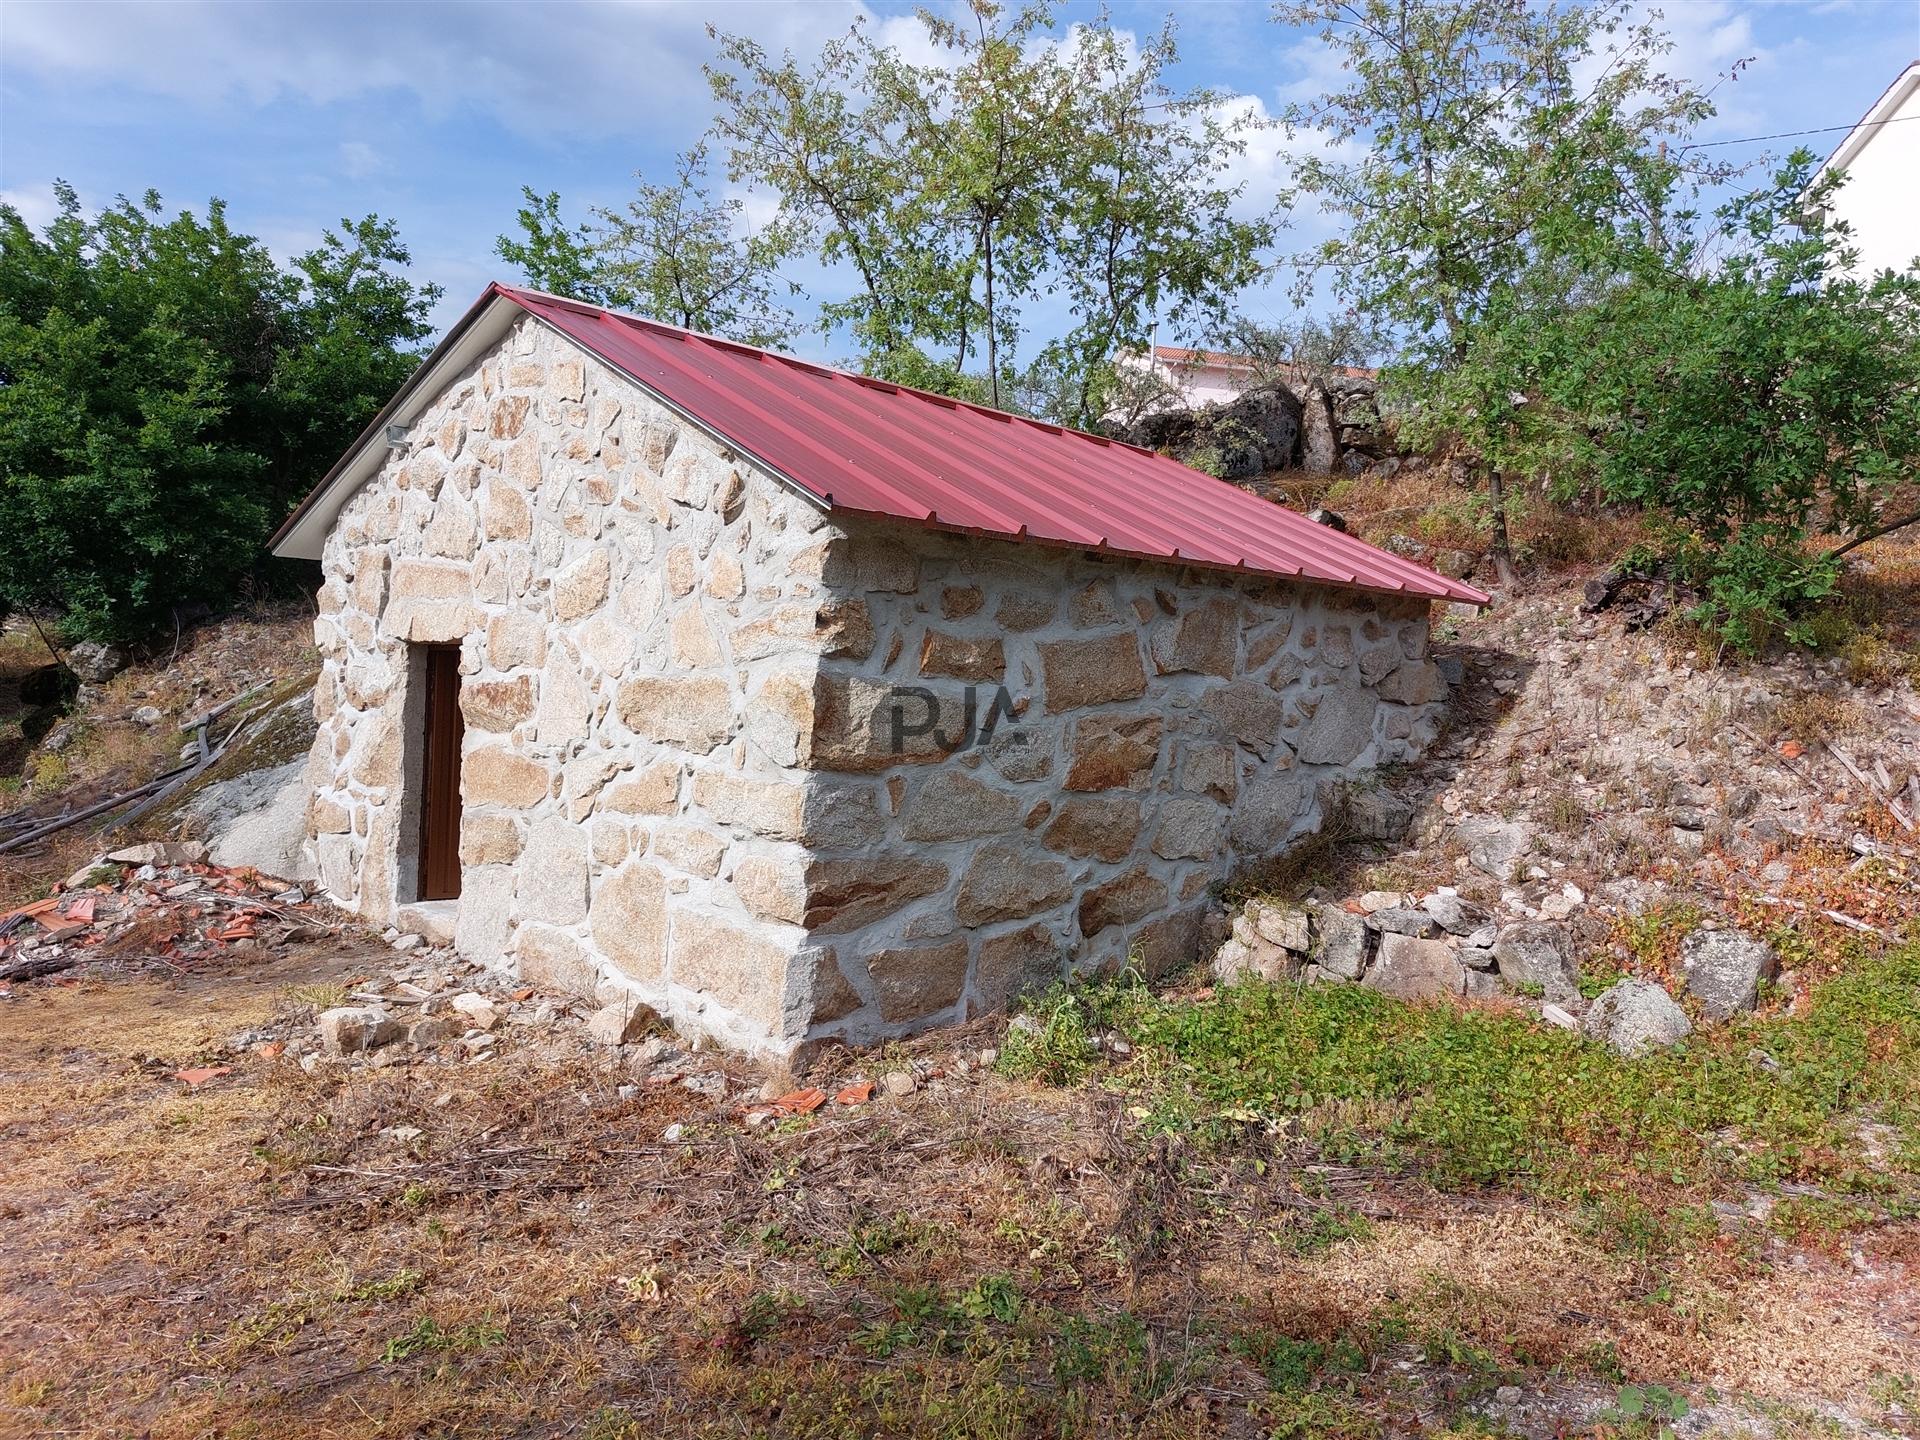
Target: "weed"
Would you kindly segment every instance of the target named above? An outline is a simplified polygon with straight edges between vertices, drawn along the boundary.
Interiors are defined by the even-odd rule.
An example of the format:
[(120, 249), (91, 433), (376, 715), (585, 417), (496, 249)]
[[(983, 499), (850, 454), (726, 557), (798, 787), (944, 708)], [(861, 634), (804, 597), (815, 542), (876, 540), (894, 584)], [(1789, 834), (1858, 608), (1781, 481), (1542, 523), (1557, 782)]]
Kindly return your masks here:
[(421, 1317), (410, 1330), (386, 1340), (381, 1353), (381, 1363), (392, 1364), (428, 1353), (461, 1353), (485, 1348), (503, 1342), (507, 1332), (492, 1316), (488, 1316), (479, 1321), (448, 1327), (430, 1317)]
[[(1515, 1184), (1578, 1206), (1601, 1231), (1632, 1251), (1652, 1254), (1712, 1231), (1692, 1186), (1826, 1176), (1852, 1148), (1850, 1115), (1873, 1105), (1898, 1132), (1920, 1130), (1909, 1079), (1920, 1058), (1920, 945), (1865, 959), (1811, 993), (1805, 1014), (1768, 1016), (1664, 1052), (1627, 1060), (1574, 1034), (1499, 1012), (1409, 1006), (1360, 987), (1242, 984), (1200, 1000), (1162, 999), (1136, 985), (1102, 985), (1053, 996), (1048, 1029), (1079, 1036), (1119, 1027), (1137, 1046), (1127, 1081), (1154, 1089), (1144, 1128), (1206, 1130), (1211, 1116), (1227, 1111), (1292, 1117), (1332, 1160), (1419, 1168), (1442, 1186)], [(1674, 909), (1637, 921), (1627, 943), (1645, 958), (1664, 957), (1696, 917)], [(1714, 1140), (1729, 1128), (1743, 1136), (1738, 1148)]]
[(363, 1282), (357, 1286), (337, 1292), (334, 1300), (345, 1302), (386, 1302), (401, 1298), (417, 1290), (423, 1282), (423, 1274), (417, 1270), (404, 1268), (385, 1280)]
[(315, 983), (288, 987), (284, 994), (287, 1003), (293, 1006), (310, 1008), (317, 1012), (343, 1005), (349, 995), (349, 987), (342, 983)]
[(1830, 737), (1848, 734), (1858, 728), (1859, 718), (1854, 706), (1847, 698), (1824, 690), (1804, 689), (1782, 698), (1774, 708), (1773, 721), (1778, 730), (1807, 746)]
[(1087, 1025), (1087, 1013), (1078, 1000), (1074, 988), (1058, 982), (1034, 1000), (1029, 1010), (1007, 1030), (997, 1063), (1000, 1072), (1010, 1077), (1038, 1079), (1057, 1085), (1072, 1085), (1084, 1077), (1098, 1060), (1098, 1051)]

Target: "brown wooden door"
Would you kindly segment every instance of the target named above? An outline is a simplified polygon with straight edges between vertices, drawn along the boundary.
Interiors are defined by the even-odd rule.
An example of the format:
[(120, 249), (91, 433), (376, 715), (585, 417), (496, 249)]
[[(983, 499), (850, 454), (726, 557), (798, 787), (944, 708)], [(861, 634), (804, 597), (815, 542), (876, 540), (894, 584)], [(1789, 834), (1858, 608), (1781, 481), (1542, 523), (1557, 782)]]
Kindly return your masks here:
[(425, 697), (422, 760), (422, 804), (419, 855), (419, 898), (424, 901), (457, 898), (460, 892), (459, 838), (461, 811), (460, 776), (463, 720), (460, 708), (459, 646), (450, 645), (426, 646), (424, 670)]

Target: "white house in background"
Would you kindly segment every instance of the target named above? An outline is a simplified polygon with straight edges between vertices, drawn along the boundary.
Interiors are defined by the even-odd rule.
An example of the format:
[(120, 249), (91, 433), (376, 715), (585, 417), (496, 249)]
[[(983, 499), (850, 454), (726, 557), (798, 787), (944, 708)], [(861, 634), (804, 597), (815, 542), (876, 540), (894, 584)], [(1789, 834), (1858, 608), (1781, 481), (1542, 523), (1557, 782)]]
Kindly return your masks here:
[[(1124, 350), (1117, 355), (1115, 364), (1121, 368), (1150, 372), (1166, 384), (1188, 408), (1231, 402), (1254, 382), (1258, 371), (1251, 357), (1224, 352), (1154, 344), (1147, 352)], [(1335, 366), (1336, 373), (1350, 378), (1371, 378), (1376, 372), (1367, 368)]]
[(1815, 180), (1832, 170), (1844, 169), (1848, 176), (1829, 206), (1830, 217), (1847, 221), (1860, 256), (1854, 272), (1863, 278), (1884, 269), (1904, 269), (1920, 255), (1920, 59), (1910, 63), (1826, 160)]

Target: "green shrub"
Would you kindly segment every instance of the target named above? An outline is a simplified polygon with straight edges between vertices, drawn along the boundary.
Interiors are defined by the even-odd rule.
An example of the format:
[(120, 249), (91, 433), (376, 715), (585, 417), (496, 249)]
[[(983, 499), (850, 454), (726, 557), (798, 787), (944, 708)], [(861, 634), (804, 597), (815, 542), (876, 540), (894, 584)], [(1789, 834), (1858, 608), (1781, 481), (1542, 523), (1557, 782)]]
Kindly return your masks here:
[(232, 603), (270, 533), (414, 368), (438, 286), (417, 287), (391, 269), (410, 259), (391, 225), (372, 216), (325, 235), (322, 245), (283, 270), (260, 241), (231, 231), (221, 201), (211, 201), (204, 220), (186, 211), (167, 221), (153, 191), (137, 205), (124, 198), (89, 219), (71, 187), (60, 185), (60, 215), (38, 236), (12, 207), (0, 203), (0, 609), (35, 607), (60, 612), (71, 635), (107, 639), (136, 639), (165, 622), (176, 606)]

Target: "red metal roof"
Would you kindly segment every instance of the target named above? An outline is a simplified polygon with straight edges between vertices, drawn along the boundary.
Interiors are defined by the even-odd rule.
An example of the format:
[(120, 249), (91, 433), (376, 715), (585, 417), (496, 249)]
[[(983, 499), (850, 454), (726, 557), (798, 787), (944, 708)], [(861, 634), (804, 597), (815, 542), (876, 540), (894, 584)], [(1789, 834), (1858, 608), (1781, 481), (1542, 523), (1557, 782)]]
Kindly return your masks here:
[(1474, 604), (1487, 603), (1484, 593), (1150, 451), (553, 296), (495, 284), (480, 303), (498, 294), (515, 302), (837, 512), (890, 517), (948, 530)]

